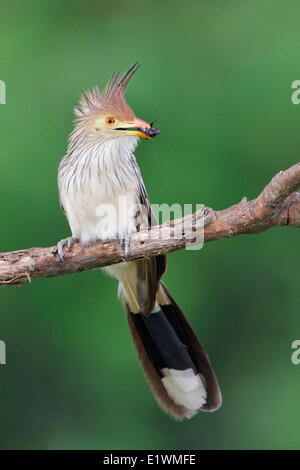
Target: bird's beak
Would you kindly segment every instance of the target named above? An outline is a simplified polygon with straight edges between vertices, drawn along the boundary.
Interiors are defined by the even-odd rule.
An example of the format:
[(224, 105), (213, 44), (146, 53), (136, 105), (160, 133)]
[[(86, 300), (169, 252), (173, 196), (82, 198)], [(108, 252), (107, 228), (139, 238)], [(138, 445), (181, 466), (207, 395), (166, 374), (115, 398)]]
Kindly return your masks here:
[(123, 131), (123, 134), (128, 135), (142, 137), (148, 139), (150, 139), (154, 137), (160, 133), (159, 129), (157, 128), (153, 128), (146, 122), (140, 119), (136, 118), (131, 122), (129, 122), (123, 127), (116, 129)]

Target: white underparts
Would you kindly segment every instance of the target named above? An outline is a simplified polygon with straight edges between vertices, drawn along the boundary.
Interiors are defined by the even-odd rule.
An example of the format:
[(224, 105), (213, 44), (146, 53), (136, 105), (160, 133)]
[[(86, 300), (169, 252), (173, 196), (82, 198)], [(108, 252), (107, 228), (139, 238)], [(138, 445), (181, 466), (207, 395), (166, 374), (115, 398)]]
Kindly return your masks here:
[(135, 231), (137, 223), (136, 216), (139, 209), (138, 190), (140, 182), (132, 164), (134, 158), (132, 153), (137, 143), (137, 138), (133, 137), (122, 136), (114, 139), (109, 139), (94, 143), (79, 145), (71, 154), (64, 157), (60, 166), (58, 180), (61, 203), (66, 214), (71, 228), (73, 237), (77, 238), (84, 242), (100, 239), (105, 240), (117, 238), (124, 239), (131, 233)]

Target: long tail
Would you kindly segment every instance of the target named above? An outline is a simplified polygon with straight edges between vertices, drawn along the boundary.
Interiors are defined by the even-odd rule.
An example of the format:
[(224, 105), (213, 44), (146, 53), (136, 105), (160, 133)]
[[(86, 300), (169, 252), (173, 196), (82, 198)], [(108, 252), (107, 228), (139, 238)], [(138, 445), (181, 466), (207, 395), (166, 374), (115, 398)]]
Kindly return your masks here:
[(161, 407), (177, 419), (190, 418), (199, 410), (214, 411), (221, 406), (221, 395), (217, 380), (207, 355), (183, 313), (173, 299), (164, 284), (160, 283), (157, 295), (157, 301), (153, 311), (149, 316), (142, 313), (133, 313), (137, 310), (130, 307), (129, 296), (132, 295), (132, 290), (127, 296), (123, 285), (121, 289), (121, 294), (134, 344), (145, 375), (154, 394)]

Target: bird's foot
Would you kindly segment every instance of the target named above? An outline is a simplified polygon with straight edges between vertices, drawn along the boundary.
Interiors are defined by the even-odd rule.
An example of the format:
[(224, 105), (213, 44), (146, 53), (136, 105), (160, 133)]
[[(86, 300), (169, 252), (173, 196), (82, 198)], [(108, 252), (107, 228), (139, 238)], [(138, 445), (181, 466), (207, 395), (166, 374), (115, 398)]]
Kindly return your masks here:
[(57, 245), (58, 254), (61, 261), (64, 261), (64, 255), (63, 250), (66, 245), (70, 251), (73, 244), (79, 241), (77, 239), (73, 237), (69, 237), (64, 239), (63, 239), (58, 242)]

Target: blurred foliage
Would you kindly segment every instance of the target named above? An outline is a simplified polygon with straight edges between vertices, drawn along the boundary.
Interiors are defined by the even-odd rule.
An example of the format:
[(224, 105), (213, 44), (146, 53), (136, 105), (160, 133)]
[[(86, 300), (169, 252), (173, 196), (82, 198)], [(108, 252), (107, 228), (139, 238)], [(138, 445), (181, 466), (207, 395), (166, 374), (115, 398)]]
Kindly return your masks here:
[[(82, 90), (97, 84), (103, 86), (113, 71), (126, 68), (137, 59), (143, 65), (128, 88), (127, 97), (138, 117), (149, 121), (158, 116), (161, 135), (153, 142), (142, 142), (136, 152), (152, 203), (203, 203), (219, 210), (239, 201), (244, 196), (254, 198), (275, 173), (299, 161), (299, 108), (291, 103), (291, 82), (299, 78), (299, 1), (261, 1), (136, 1), (19, 1), (1, 2), (0, 35), (0, 78), (7, 84), (7, 105), (0, 105), (1, 252), (34, 246), (49, 246), (69, 234), (68, 223), (59, 209), (56, 181), (57, 166), (65, 151), (73, 117), (72, 110)], [(265, 233), (212, 243), (199, 252), (182, 251), (170, 255), (166, 282), (198, 333), (212, 360), (223, 392), (223, 407), (214, 414), (199, 413), (194, 419), (179, 423), (172, 421), (157, 406), (140, 371), (122, 309), (116, 295), (117, 283), (97, 271), (39, 280), (20, 288), (1, 288), (0, 338), (7, 343), (7, 366), (0, 366), (0, 446), (4, 449), (26, 448), (31, 449), (156, 449), (299, 448), (299, 411), (300, 367), (291, 364), (291, 342), (300, 337), (298, 230), (279, 228)]]

